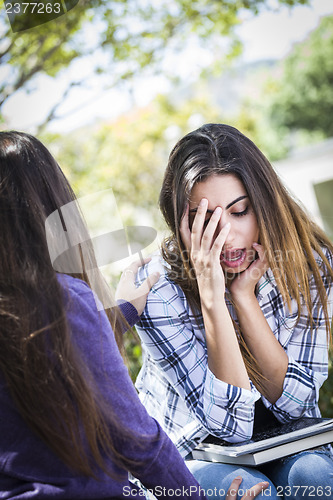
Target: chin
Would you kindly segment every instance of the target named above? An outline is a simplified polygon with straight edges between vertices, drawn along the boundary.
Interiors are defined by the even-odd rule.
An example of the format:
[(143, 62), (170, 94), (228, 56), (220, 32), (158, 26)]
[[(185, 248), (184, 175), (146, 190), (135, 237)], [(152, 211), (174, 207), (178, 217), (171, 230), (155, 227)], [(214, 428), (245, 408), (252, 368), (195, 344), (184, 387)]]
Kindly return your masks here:
[(224, 273), (230, 276), (235, 276), (241, 273), (246, 270), (246, 266), (244, 269), (243, 267), (238, 269), (233, 268), (223, 267)]
[(226, 274), (230, 276), (235, 276), (245, 271), (251, 265), (253, 261), (249, 261), (251, 262), (244, 262), (241, 266), (235, 267), (231, 267), (227, 266), (223, 263), (221, 263), (221, 266), (225, 274)]

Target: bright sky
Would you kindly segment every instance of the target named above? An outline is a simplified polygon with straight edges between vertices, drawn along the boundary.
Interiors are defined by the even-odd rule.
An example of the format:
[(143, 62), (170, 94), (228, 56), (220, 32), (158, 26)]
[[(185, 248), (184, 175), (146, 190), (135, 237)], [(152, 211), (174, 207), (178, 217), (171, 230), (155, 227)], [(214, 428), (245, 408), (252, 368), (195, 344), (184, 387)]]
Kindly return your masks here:
[[(262, 59), (281, 59), (291, 50), (293, 44), (305, 38), (308, 33), (316, 27), (321, 16), (333, 14), (333, 0), (311, 0), (311, 6), (300, 6), (290, 10), (286, 7), (280, 8), (278, 12), (265, 12), (254, 18), (244, 18), (238, 30), (244, 45), (243, 62), (250, 62)], [(62, 119), (53, 121), (49, 129), (55, 131), (66, 132), (93, 122), (98, 119), (110, 120), (133, 105), (144, 105), (157, 93), (168, 89), (168, 83), (161, 77), (137, 82), (130, 101), (127, 91), (102, 91), (100, 81), (97, 77), (89, 88), (76, 88), (71, 92), (69, 100), (63, 104), (61, 111), (67, 115)], [(23, 92), (18, 92), (3, 106), (3, 113), (6, 119), (8, 128), (18, 129), (34, 133), (36, 123), (40, 122), (61, 96), (70, 76), (75, 79), (86, 74), (87, 70), (87, 62), (73, 64), (70, 69), (61, 76), (53, 79), (49, 77), (43, 76), (36, 81), (35, 90), (28, 95)], [(198, 59), (198, 53), (197, 49), (186, 55), (187, 65), (181, 64), (183, 77), (187, 77), (188, 68), (194, 68)], [(273, 6), (277, 0), (271, 0)]]

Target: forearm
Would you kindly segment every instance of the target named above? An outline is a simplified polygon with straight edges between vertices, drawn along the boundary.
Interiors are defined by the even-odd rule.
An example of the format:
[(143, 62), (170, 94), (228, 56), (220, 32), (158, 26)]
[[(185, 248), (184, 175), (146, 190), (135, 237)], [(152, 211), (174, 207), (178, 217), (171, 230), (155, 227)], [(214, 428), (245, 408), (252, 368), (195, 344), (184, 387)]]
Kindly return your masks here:
[(228, 310), (224, 302), (221, 304), (217, 304), (213, 307), (207, 308), (203, 305), (202, 310), (205, 327), (208, 358), (208, 365), (213, 374), (219, 379), (229, 384), (250, 390), (250, 384), (249, 379), (240, 350), (239, 345), (232, 321)]
[(259, 367), (264, 378), (263, 383), (266, 397), (273, 404), (282, 394), (284, 381), (288, 366), (288, 357), (284, 350), (274, 335), (259, 305), (255, 295), (251, 297), (236, 301), (236, 305), (237, 315), (243, 337), (250, 352), (257, 361)]

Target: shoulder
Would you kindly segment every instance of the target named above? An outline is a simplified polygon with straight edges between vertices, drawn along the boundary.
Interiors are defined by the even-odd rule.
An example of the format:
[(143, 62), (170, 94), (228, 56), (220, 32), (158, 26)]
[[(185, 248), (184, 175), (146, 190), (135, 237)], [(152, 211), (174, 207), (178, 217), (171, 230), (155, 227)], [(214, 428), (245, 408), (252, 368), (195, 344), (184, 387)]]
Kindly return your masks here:
[(97, 296), (85, 281), (73, 277), (69, 275), (57, 273), (57, 278), (62, 290), (65, 309), (70, 320), (72, 320), (75, 316), (82, 319), (82, 321), (87, 321), (89, 317), (90, 319), (100, 317), (101, 313), (103, 313), (103, 307)]
[(137, 275), (137, 281), (140, 282), (147, 278), (148, 274), (155, 272), (159, 272), (162, 280), (167, 274), (168, 266), (163, 259), (159, 251), (155, 251), (150, 257), (151, 258), (150, 262), (139, 268)]
[(63, 294), (65, 305), (74, 298), (80, 300), (81, 298), (86, 301), (90, 302), (90, 300), (94, 302), (96, 298), (92, 290), (85, 281), (71, 276), (70, 275), (57, 273), (57, 277), (58, 281), (61, 286)]
[[(329, 264), (331, 272), (332, 272), (333, 266), (333, 250), (325, 246), (324, 245), (321, 249)], [(325, 265), (321, 256), (315, 251), (313, 251), (314, 256), (319, 267), (323, 268), (327, 271), (326, 265)]]
[(90, 352), (91, 357), (99, 356), (102, 344), (106, 342), (109, 346), (110, 342), (114, 345), (115, 341), (111, 325), (100, 301), (87, 283), (79, 279), (63, 274), (58, 274), (57, 277), (63, 292), (65, 311), (69, 328), (73, 339), (80, 348), (82, 352)]
[(170, 278), (168, 274), (170, 267), (163, 259), (160, 252), (155, 252), (151, 257), (151, 261), (147, 264), (141, 267), (138, 272), (137, 277), (137, 284), (141, 284), (149, 275), (155, 272), (159, 272), (160, 277), (157, 283), (153, 286), (151, 290), (153, 293), (166, 288), (175, 291), (180, 294), (183, 294), (181, 288), (173, 282)]
[[(321, 247), (322, 256), (316, 251), (313, 250), (313, 255), (317, 265), (322, 281), (323, 285), (328, 293), (332, 292), (333, 284), (333, 257), (332, 250), (326, 246)], [(318, 285), (315, 279), (315, 275), (312, 271), (309, 280), (310, 286), (314, 293), (318, 292), (317, 291)], [(325, 259), (322, 259), (324, 255)]]
[(57, 274), (57, 279), (64, 291), (68, 291), (71, 294), (79, 294), (92, 293), (92, 291), (86, 282), (80, 279), (72, 277), (72, 276), (66, 274), (58, 273)]
[(257, 296), (258, 300), (262, 300), (265, 296), (271, 297), (280, 295), (280, 294), (274, 274), (271, 268), (268, 268), (264, 274), (259, 280), (257, 284)]

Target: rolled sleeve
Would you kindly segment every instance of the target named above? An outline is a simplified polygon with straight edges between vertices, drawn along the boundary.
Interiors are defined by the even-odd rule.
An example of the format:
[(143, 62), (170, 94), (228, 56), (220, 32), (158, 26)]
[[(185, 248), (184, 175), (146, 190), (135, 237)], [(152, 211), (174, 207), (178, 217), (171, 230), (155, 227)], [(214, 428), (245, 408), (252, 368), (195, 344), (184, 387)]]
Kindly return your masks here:
[(319, 373), (312, 370), (307, 370), (299, 363), (294, 360), (292, 356), (289, 356), (289, 361), (287, 371), (284, 382), (283, 392), (281, 396), (271, 408), (275, 415), (282, 421), (287, 421), (307, 416), (310, 417), (320, 413), (317, 410), (319, 395), (319, 390), (327, 377), (327, 373), (323, 372)]
[[(309, 417), (320, 416), (320, 412), (318, 407), (319, 391), (322, 385), (328, 376), (328, 340), (324, 312), (318, 297), (317, 291), (312, 279), (311, 286), (311, 292), (313, 299), (313, 306), (312, 311), (314, 322), (313, 328), (309, 325), (307, 311), (304, 307), (301, 313), (300, 319), (296, 325), (296, 316), (294, 312), (279, 319), (280, 329), (279, 333), (280, 341), (288, 356), (288, 366), (284, 381), (282, 396), (273, 405), (267, 404), (279, 420), (284, 422), (302, 417)], [(327, 284), (326, 288), (328, 296), (328, 314), (331, 321), (332, 318), (332, 286)]]
[(216, 378), (214, 374), (207, 367), (207, 376), (205, 382), (205, 386), (203, 407), (209, 427), (209, 432), (230, 442), (236, 442), (251, 438), (253, 429), (254, 409), (254, 402), (260, 398), (260, 395), (253, 385), (251, 391), (246, 389), (230, 385)]

